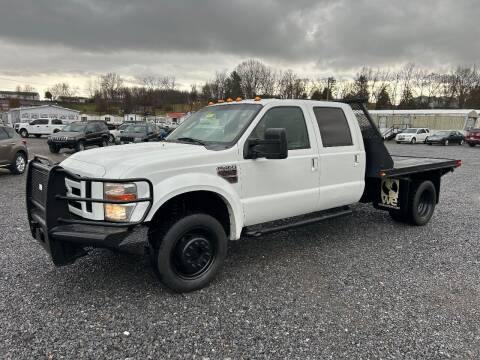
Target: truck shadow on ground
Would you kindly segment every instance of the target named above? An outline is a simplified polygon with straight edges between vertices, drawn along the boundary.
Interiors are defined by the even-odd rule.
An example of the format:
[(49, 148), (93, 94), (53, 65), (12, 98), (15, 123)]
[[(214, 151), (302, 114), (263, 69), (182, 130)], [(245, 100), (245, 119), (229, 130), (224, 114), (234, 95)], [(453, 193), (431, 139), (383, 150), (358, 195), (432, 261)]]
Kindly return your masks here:
[[(261, 278), (268, 271), (280, 272), (287, 264), (293, 264), (298, 273), (313, 264), (321, 271), (322, 263), (325, 259), (352, 251), (352, 240), (350, 228), (357, 226), (361, 220), (355, 215), (350, 218), (331, 219), (322, 223), (299, 229), (285, 231), (256, 238), (243, 238), (238, 241), (231, 241), (227, 258), (219, 274), (210, 286), (216, 294), (220, 288), (224, 291), (242, 287), (242, 280), (257, 273)], [(160, 295), (173, 293), (161, 285), (150, 263), (148, 255), (117, 253), (102, 249), (95, 249), (88, 255), (79, 259), (74, 264), (64, 267), (51, 269), (47, 278), (53, 282), (52, 287), (59, 286), (58, 296), (71, 297), (73, 301), (79, 301), (74, 297), (86, 292), (102, 294), (106, 292), (115, 297), (127, 293), (153, 293)], [(379, 227), (391, 221), (386, 217), (378, 217), (379, 212), (374, 212)], [(277, 281), (285, 281), (280, 275)], [(372, 234), (377, 230), (371, 229)], [(286, 276), (292, 276), (291, 272)]]

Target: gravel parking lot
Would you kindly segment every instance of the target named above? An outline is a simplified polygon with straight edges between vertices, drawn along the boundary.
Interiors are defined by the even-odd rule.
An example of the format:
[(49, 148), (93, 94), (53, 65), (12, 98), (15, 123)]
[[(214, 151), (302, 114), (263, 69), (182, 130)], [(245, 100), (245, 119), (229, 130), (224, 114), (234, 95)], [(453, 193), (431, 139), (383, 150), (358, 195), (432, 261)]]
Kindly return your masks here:
[[(0, 356), (7, 359), (58, 358), (211, 358), (333, 358), (480, 358), (480, 147), (408, 145), (388, 144), (393, 154), (458, 158), (464, 160), (461, 168), (443, 178), (441, 201), (431, 222), (425, 227), (412, 227), (392, 222), (387, 214), (366, 205), (356, 205), (354, 215), (295, 230), (286, 231), (256, 239), (244, 239), (230, 244), (229, 254), (222, 273), (207, 289), (184, 295), (172, 294), (160, 286), (146, 259), (140, 255), (130, 256), (98, 250), (67, 267), (55, 268), (44, 251), (31, 239), (26, 218), (24, 188), (25, 177), (0, 172), (0, 294)], [(28, 139), (30, 152), (49, 154), (45, 139)], [(63, 152), (55, 157), (60, 160), (70, 155)]]

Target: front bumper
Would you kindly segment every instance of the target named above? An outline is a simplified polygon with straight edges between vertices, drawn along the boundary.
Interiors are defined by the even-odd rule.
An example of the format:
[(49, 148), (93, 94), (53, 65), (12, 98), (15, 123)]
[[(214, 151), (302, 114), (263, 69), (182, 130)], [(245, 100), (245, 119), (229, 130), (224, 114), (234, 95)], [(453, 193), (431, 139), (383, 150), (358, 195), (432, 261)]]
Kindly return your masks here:
[(480, 138), (466, 138), (465, 140), (468, 144), (472, 144), (479, 145), (480, 143)]
[(65, 147), (72, 148), (76, 146), (77, 142), (77, 140), (60, 140), (48, 139), (47, 142), (48, 145), (51, 145), (59, 147)]
[(401, 138), (399, 139), (395, 139), (396, 142), (406, 143), (410, 143), (411, 142), (411, 138)]
[[(94, 199), (74, 198), (67, 196), (67, 189), (65, 183), (65, 178), (83, 179), (81, 181), (110, 182), (147, 181), (143, 179), (115, 180), (86, 178), (71, 173), (59, 166), (50, 164), (48, 159), (36, 157), (29, 163), (27, 175), (26, 202), (29, 223), (32, 236), (38, 241), (51, 257), (54, 264), (60, 266), (72, 263), (79, 257), (86, 254), (85, 247), (92, 247), (106, 248), (114, 250), (127, 249), (139, 244), (146, 245), (148, 228), (142, 224), (151, 207), (152, 201), (151, 197), (136, 200), (136, 202), (148, 202), (149, 206), (144, 216), (140, 221), (133, 223), (115, 223), (111, 222), (86, 220), (73, 214), (69, 210), (69, 202), (82, 200), (89, 203), (108, 202), (102, 199)], [(149, 194), (153, 194), (152, 187)]]
[(428, 138), (426, 141), (427, 144), (443, 144), (445, 140), (446, 139), (432, 139)]

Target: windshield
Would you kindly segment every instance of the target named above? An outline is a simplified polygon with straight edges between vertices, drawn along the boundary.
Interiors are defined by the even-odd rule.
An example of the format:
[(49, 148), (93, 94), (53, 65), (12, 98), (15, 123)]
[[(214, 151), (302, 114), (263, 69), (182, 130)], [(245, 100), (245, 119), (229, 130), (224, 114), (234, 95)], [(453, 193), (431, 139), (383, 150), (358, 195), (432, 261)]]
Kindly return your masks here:
[(450, 131), (440, 131), (438, 132), (434, 135), (441, 136), (448, 136), (450, 133)]
[(70, 124), (65, 126), (62, 131), (69, 132), (83, 132), (85, 129), (87, 125), (83, 123), (72, 123)]
[(417, 129), (407, 129), (402, 132), (404, 133), (416, 133), (417, 131)]
[(194, 113), (179, 126), (167, 139), (167, 141), (175, 141), (189, 138), (197, 140), (207, 144), (218, 144), (227, 145), (233, 143), (243, 132), (261, 108), (261, 104), (229, 104), (218, 106), (210, 106), (202, 109)]
[(123, 124), (119, 126), (118, 129), (119, 130), (124, 130), (128, 127), (132, 125), (130, 124)]
[(137, 125), (131, 125), (127, 126), (124, 130), (125, 132), (136, 133), (146, 133), (147, 131), (147, 126), (145, 125), (141, 125), (135, 124)]

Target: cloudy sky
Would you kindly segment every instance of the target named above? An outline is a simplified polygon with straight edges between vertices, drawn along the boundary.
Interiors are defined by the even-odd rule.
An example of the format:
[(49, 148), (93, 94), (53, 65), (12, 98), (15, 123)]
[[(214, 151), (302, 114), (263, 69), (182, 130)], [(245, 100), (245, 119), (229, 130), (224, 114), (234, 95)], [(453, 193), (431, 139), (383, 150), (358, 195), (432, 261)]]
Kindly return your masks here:
[(30, 84), (43, 93), (48, 86), (60, 81), (66, 81), (79, 87), (81, 94), (86, 95), (87, 81), (99, 74), (114, 71), (130, 80), (145, 75), (174, 75), (180, 87), (188, 88), (191, 83), (201, 84), (212, 77), (215, 70), (232, 69), (244, 59), (255, 58), (280, 69), (292, 69), (300, 74), (315, 77), (329, 76), (346, 77), (353, 74), (363, 65), (374, 67), (395, 67), (410, 61), (428, 69), (443, 69), (451, 66), (480, 64), (480, 8), (478, 0), (402, 0), (239, 0), (235, 1), (199, 0), (0, 0), (0, 89), (14, 89), (16, 85)]

